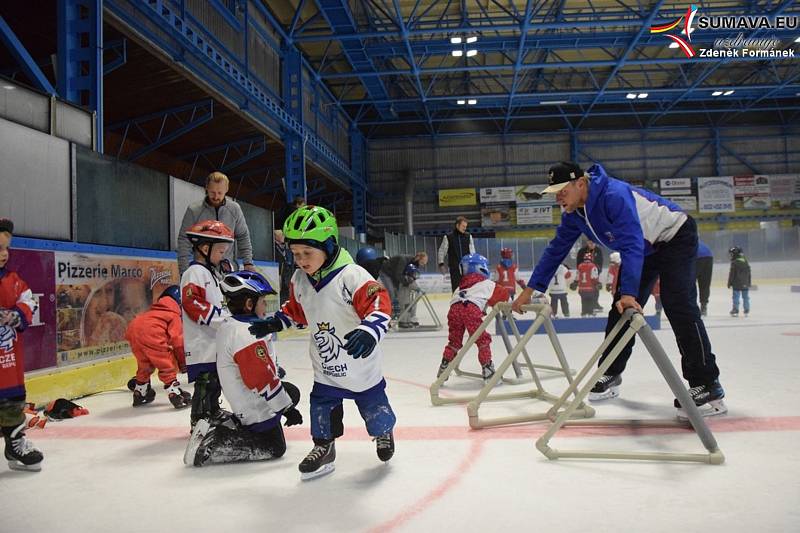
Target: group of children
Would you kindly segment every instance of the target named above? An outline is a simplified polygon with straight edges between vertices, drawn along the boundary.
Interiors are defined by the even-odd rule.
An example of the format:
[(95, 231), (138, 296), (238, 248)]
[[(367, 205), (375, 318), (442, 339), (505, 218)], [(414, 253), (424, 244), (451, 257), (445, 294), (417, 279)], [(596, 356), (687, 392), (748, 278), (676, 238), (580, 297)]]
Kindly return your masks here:
[[(338, 225), (330, 211), (318, 206), (302, 206), (288, 217), (282, 230), (298, 267), (291, 279), (288, 298), (274, 315), (268, 317), (266, 297), (276, 292), (259, 273), (244, 271), (226, 272), (222, 260), (235, 237), (229, 227), (215, 219), (198, 222), (185, 232), (193, 247), (194, 260), (182, 275), (180, 285), (166, 288), (149, 311), (132, 320), (126, 335), (137, 361), (137, 374), (129, 383), (135, 407), (152, 402), (156, 396), (149, 380), (155, 369), (174, 408), (191, 407), (191, 434), (184, 457), (185, 464), (196, 465), (280, 458), (287, 450), (281, 420), (288, 426), (302, 424), (303, 418), (297, 407), (301, 394), (297, 387), (285, 380), (275, 352), (274, 334), (290, 327), (311, 328), (309, 352), (315, 377), (310, 396), (311, 433), (314, 446), (298, 466), (304, 480), (333, 472), (336, 454), (334, 441), (343, 435), (343, 399), (354, 399), (381, 461), (391, 460), (395, 447), (393, 430), (397, 420), (386, 396), (379, 343), (387, 333), (392, 312), (391, 296), (373, 274), (355, 263), (347, 251), (338, 245)], [(6, 270), (14, 224), (0, 219), (0, 425), (5, 441), (5, 456), (11, 468), (40, 471), (43, 455), (25, 437), (23, 351), (21, 332), (29, 325), (37, 305), (30, 289), (17, 273)], [(461, 269), (463, 276), (449, 303), (448, 321), (449, 332), (438, 374), (444, 372), (463, 345), (464, 332), (473, 333), (481, 324), (487, 307), (511, 300), (518, 284), (512, 250), (503, 248), (496, 281), (491, 280), (488, 259), (476, 253), (462, 257)], [(749, 313), (750, 270), (740, 248), (730, 249), (732, 265), (728, 286), (734, 290), (734, 307), (730, 314), (738, 314), (738, 299), (743, 296), (745, 316)], [(582, 298), (582, 314), (586, 314), (601, 286), (596, 266), (588, 260), (578, 264), (576, 284)], [(565, 316), (570, 316), (565, 290), (572, 273), (562, 264), (549, 286), (554, 314), (560, 301)], [(489, 333), (484, 332), (476, 341), (484, 381), (494, 376)], [(619, 254), (612, 252), (606, 289), (614, 293), (619, 273)], [(185, 370), (194, 386), (194, 396), (181, 389), (176, 374)], [(233, 411), (221, 410), (220, 398), (223, 393)]]

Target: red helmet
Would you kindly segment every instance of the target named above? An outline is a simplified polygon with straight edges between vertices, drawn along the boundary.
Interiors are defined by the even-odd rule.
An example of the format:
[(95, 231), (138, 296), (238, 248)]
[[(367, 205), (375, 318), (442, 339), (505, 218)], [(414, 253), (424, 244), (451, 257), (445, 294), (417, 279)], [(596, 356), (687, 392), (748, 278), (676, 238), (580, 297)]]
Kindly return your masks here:
[(215, 220), (204, 220), (191, 226), (186, 230), (185, 235), (193, 245), (197, 245), (205, 243), (234, 243), (234, 233), (223, 222)]
[(510, 259), (513, 257), (513, 251), (511, 248), (505, 247), (500, 250), (501, 258)]

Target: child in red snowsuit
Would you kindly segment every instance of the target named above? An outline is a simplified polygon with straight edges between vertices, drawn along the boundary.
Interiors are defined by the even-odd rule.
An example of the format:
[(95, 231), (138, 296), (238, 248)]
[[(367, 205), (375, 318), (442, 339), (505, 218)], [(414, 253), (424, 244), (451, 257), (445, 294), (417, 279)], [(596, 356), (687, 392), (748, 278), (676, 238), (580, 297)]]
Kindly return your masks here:
[(10, 468), (17, 470), (40, 471), (43, 455), (25, 436), (26, 417), (24, 413), (26, 394), (24, 379), (24, 344), (21, 334), (31, 322), (37, 307), (37, 302), (26, 282), (16, 273), (6, 269), (13, 232), (13, 223), (6, 219), (0, 219), (0, 426), (5, 442), (5, 457)]
[[(486, 307), (509, 300), (509, 290), (490, 280), (490, 273), (487, 259), (479, 254), (469, 254), (462, 259), (461, 266), (463, 277), (451, 300), (447, 318), (449, 331), (448, 343), (444, 351), (437, 377), (441, 375), (463, 346), (463, 337), (465, 329), (472, 335), (482, 323)], [(478, 356), (482, 369), (482, 376), (485, 381), (490, 379), (495, 372), (490, 346), (492, 337), (485, 331), (477, 338)]]
[(181, 389), (176, 378), (178, 372), (186, 372), (186, 360), (184, 350), (182, 316), (180, 304), (180, 289), (176, 284), (165, 289), (159, 298), (148, 311), (139, 314), (129, 324), (125, 337), (129, 342), (137, 363), (137, 374), (129, 383), (129, 389), (134, 390), (133, 407), (152, 402), (156, 392), (148, 386), (144, 395), (135, 389), (135, 384), (142, 385), (149, 384), (151, 375), (156, 368), (159, 378), (163, 383), (170, 401), (177, 410), (191, 405), (191, 394)]

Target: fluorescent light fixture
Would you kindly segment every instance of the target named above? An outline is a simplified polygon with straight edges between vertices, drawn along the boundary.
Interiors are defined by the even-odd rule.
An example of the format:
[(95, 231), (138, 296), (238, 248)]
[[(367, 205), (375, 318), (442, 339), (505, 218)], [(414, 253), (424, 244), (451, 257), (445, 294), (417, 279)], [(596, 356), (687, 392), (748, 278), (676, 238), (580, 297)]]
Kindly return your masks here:
[(721, 91), (713, 91), (712, 94), (712, 96), (720, 96), (724, 93)]
[(799, 37), (795, 39), (795, 42), (800, 42), (800, 37)]
[(723, 95), (726, 96), (732, 95), (734, 92), (734, 90), (728, 90), (724, 92)]
[(669, 48), (675, 49), (680, 47), (679, 46), (678, 43), (674, 42), (672, 42), (668, 45), (668, 49)]
[(462, 99), (458, 99), (460, 100), (457, 100), (457, 104), (460, 105), (464, 105), (466, 104), (466, 100)]
[(637, 98), (637, 94), (635, 93), (628, 93), (626, 96), (627, 99), (635, 99)]
[(568, 100), (553, 100), (551, 101), (542, 101), (541, 100), (540, 105), (559, 105), (568, 103)]
[(466, 38), (466, 43), (469, 44), (476, 42), (478, 39), (478, 37), (476, 36), (471, 36)]
[(468, 57), (472, 57), (476, 55), (477, 55), (478, 51), (477, 49), (469, 49), (471, 50), (467, 50), (466, 55)]
[(463, 51), (461, 50), (453, 50), (452, 49), (451, 54), (453, 57), (460, 57), (463, 55)]
[(450, 40), (451, 44), (461, 44), (462, 40), (462, 38), (460, 37), (451, 37)]
[(643, 99), (648, 97), (650, 95), (647, 93), (639, 93), (637, 97), (639, 99)]
[(467, 104), (471, 105), (475, 105), (477, 102), (477, 100), (475, 99), (469, 99), (468, 101), (467, 99)]
[(9, 85), (2, 85), (3, 89), (10, 90), (14, 90), (15, 88), (15, 86)]

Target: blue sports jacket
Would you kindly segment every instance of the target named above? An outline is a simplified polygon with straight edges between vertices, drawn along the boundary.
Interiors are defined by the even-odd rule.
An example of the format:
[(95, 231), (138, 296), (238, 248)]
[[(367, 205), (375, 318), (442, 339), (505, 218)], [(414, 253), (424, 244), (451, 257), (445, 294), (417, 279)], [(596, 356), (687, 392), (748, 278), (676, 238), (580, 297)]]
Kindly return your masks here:
[(595, 164), (586, 171), (590, 179), (589, 193), (585, 206), (571, 213), (563, 213), (555, 237), (546, 247), (531, 276), (527, 286), (544, 293), (557, 269), (582, 233), (594, 241), (620, 253), (622, 266), (620, 283), (621, 295), (638, 296), (642, 266), (645, 256), (654, 252), (654, 245), (669, 241), (678, 231), (688, 217), (679, 206), (653, 193), (608, 176), (601, 165)]

